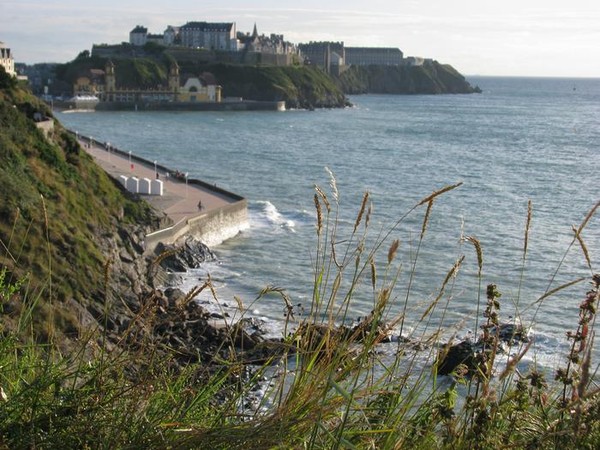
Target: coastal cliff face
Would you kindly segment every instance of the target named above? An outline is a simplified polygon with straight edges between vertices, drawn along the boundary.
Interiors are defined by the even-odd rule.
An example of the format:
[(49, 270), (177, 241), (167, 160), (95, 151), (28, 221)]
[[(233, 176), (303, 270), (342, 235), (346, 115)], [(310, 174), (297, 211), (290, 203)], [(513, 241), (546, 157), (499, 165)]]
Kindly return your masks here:
[[(222, 87), (222, 97), (238, 98), (260, 101), (284, 101), (287, 109), (294, 108), (307, 109), (344, 107), (350, 104), (345, 95), (371, 93), (402, 94), (479, 93), (479, 88), (471, 86), (459, 72), (449, 65), (441, 64), (435, 61), (419, 66), (352, 66), (337, 77), (328, 74), (318, 67), (299, 65), (287, 66), (249, 65), (188, 60), (177, 61), (182, 80), (189, 76), (202, 76), (215, 82)], [(159, 90), (168, 84), (169, 67), (176, 63), (172, 55), (159, 53), (152, 57), (138, 58), (128, 58), (120, 57), (112, 60), (115, 66), (117, 88)], [(58, 85), (72, 86), (77, 78), (86, 74), (92, 69), (104, 69), (108, 60), (83, 53), (70, 63), (60, 66), (57, 71)]]
[[(205, 260), (211, 253), (202, 243), (186, 241), (184, 246), (172, 246), (162, 253), (147, 254), (145, 240), (148, 233), (164, 227), (169, 219), (136, 195), (130, 194), (106, 174), (54, 118), (46, 106), (21, 87), (0, 68), (0, 183), (3, 187), (0, 193), (0, 345), (7, 339), (29, 344), (39, 344), (50, 352), (57, 348), (62, 355), (84, 354), (92, 356), (100, 349), (129, 355), (125, 366), (133, 373), (157, 355), (169, 361), (169, 367), (177, 371), (192, 362), (208, 363), (217, 355), (222, 358), (231, 347), (223, 342), (239, 339), (246, 351), (269, 342), (249, 336), (243, 323), (227, 329), (214, 322), (215, 318), (194, 301), (194, 292), (186, 293), (174, 288), (161, 289), (173, 279), (167, 272), (178, 262), (177, 270), (184, 270)], [(54, 122), (54, 131), (46, 136), (36, 124), (43, 120)]]
[[(157, 227), (162, 218), (146, 204), (129, 196), (93, 162), (71, 135), (56, 122), (47, 107), (19, 86), (0, 69), (0, 183), (3, 187), (0, 193), (0, 275), (4, 286), (17, 283), (22, 288), (9, 297), (1, 290), (0, 331), (18, 333), (26, 313), (31, 307), (29, 337), (41, 343), (54, 339), (68, 350), (70, 343), (95, 330), (103, 329), (104, 313), (109, 305), (135, 304), (150, 288), (147, 277), (147, 262), (140, 258), (142, 240), (146, 232)], [(54, 131), (47, 136), (35, 125), (41, 120), (54, 122)]]
[[(200, 75), (212, 79), (221, 86), (224, 97), (240, 97), (245, 100), (268, 101), (285, 101), (287, 108), (322, 108), (343, 107), (349, 104), (347, 99), (335, 80), (318, 68), (307, 66), (260, 66), (185, 60), (178, 62), (182, 82), (187, 77)], [(118, 87), (132, 89), (157, 89), (168, 85), (169, 67), (176, 62), (170, 55), (161, 54), (154, 57), (140, 58), (117, 58), (113, 59)], [(92, 69), (104, 69), (107, 59), (81, 53), (74, 61), (60, 66), (56, 73), (59, 85), (72, 87), (78, 77), (86, 75)]]
[(212, 73), (221, 85), (226, 96), (233, 97), (241, 97), (245, 99), (268, 101), (285, 101), (287, 108), (301, 108), (305, 109), (341, 107), (347, 106), (349, 103), (344, 94), (332, 78), (317, 68), (306, 66), (289, 66), (285, 67), (267, 66), (253, 66), (216, 64), (204, 68)]
[(337, 79), (340, 87), (347, 94), (362, 94), (366, 93), (383, 94), (413, 94), (476, 93), (481, 92), (479, 88), (471, 86), (462, 75), (451, 66), (434, 61), (420, 66), (353, 66), (346, 71)]

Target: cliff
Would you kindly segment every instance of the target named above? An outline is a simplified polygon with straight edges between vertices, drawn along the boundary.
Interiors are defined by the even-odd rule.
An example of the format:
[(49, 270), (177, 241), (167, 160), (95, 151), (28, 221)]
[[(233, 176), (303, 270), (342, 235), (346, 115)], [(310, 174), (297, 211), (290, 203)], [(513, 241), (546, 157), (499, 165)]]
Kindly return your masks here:
[[(145, 273), (145, 260), (138, 258), (141, 240), (147, 231), (158, 227), (161, 218), (145, 203), (128, 196), (93, 161), (80, 147), (73, 137), (56, 122), (45, 105), (17, 85), (15, 81), (0, 69), (0, 183), (3, 187), (0, 194), (0, 281), (9, 284), (16, 283), (23, 287), (9, 300), (3, 296), (0, 311), (0, 332), (22, 332), (24, 312), (30, 308), (31, 324), (26, 328), (34, 333), (28, 337), (40, 342), (55, 340), (65, 347), (94, 329), (101, 328), (103, 311), (112, 302), (136, 303), (138, 296), (149, 289)], [(47, 137), (36, 127), (36, 120), (54, 121), (54, 131)]]
[(412, 94), (475, 93), (481, 92), (479, 88), (471, 86), (462, 75), (451, 66), (434, 61), (420, 66), (354, 66), (343, 72), (337, 80), (339, 86), (347, 94), (362, 94), (366, 93), (385, 94)]
[[(271, 102), (284, 101), (287, 108), (301, 108), (305, 109), (342, 107), (350, 105), (345, 95), (369, 93), (402, 94), (480, 93), (479, 88), (471, 86), (459, 72), (449, 65), (440, 64), (436, 61), (419, 66), (352, 66), (337, 77), (331, 76), (317, 67), (300, 65), (284, 66), (238, 64), (210, 61), (205, 58), (186, 58), (178, 60), (169, 52), (153, 47), (153, 52), (145, 51), (141, 58), (118, 53), (110, 59), (114, 62), (118, 88), (137, 89), (164, 89), (168, 84), (169, 69), (176, 61), (179, 66), (182, 84), (188, 76), (202, 76), (221, 85), (223, 97), (228, 97)], [(57, 70), (57, 86), (73, 86), (76, 79), (89, 73), (90, 69), (104, 69), (107, 58), (83, 52), (70, 63), (59, 66)]]
[(347, 106), (348, 102), (343, 92), (333, 79), (317, 68), (306, 66), (257, 66), (222, 64), (210, 64), (212, 65), (183, 66), (188, 70), (198, 73), (209, 72), (213, 74), (218, 82), (222, 86), (224, 95), (228, 97), (240, 97), (251, 100), (272, 101), (286, 101), (286, 108), (326, 108)]
[[(286, 108), (318, 108), (343, 107), (348, 105), (348, 101), (340, 88), (332, 78), (317, 68), (306, 66), (262, 66), (183, 60), (177, 62), (180, 68), (182, 83), (187, 76), (207, 76), (223, 87), (223, 97), (241, 97), (246, 100), (271, 101), (286, 101)], [(172, 55), (165, 53), (161, 53), (143, 58), (127, 58), (121, 57), (113, 58), (117, 83), (117, 87), (135, 89), (157, 89), (168, 85), (168, 76), (169, 68), (175, 61)], [(59, 85), (72, 86), (78, 77), (86, 75), (90, 69), (104, 69), (107, 59), (82, 52), (76, 59), (69, 63), (59, 66), (56, 73)]]
[[(201, 243), (189, 237), (183, 245), (165, 247), (159, 242), (162, 252), (147, 254), (145, 244), (147, 234), (165, 226), (169, 219), (136, 195), (130, 194), (106, 174), (80, 146), (73, 136), (54, 119), (46, 106), (22, 88), (0, 68), (0, 191), (0, 349), (9, 342), (27, 345), (40, 343), (39, 348), (52, 353), (56, 350), (67, 358), (83, 355), (84, 359), (104, 351), (126, 356), (122, 361), (130, 376), (151, 361), (167, 361), (170, 369), (179, 370), (191, 363), (210, 363), (216, 355), (223, 360), (231, 349), (244, 349), (244, 357), (255, 358), (249, 351), (270, 351), (270, 341), (249, 336), (243, 323), (226, 328), (192, 299), (200, 291), (185, 293), (173, 288), (159, 289), (158, 285), (177, 283), (177, 278), (166, 272), (173, 269), (172, 259), (185, 261), (187, 266), (179, 264), (177, 270), (185, 270), (191, 260), (197, 265), (213, 254)], [(42, 119), (54, 122), (53, 131), (47, 135), (37, 126)], [(240, 344), (228, 345), (239, 338)]]

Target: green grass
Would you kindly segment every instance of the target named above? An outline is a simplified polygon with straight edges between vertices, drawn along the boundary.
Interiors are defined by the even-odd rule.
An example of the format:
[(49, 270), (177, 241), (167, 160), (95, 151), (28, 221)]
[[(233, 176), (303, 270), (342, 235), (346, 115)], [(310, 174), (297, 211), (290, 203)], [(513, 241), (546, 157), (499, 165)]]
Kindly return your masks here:
[[(132, 221), (148, 221), (147, 207), (123, 198), (110, 180), (60, 131), (52, 142), (45, 141), (26, 119), (34, 100), (10, 86), (0, 91), (1, 154), (0, 179), (6, 187), (0, 199), (4, 219), (0, 224), (0, 448), (160, 448), (255, 449), (538, 448), (597, 448), (600, 441), (600, 393), (593, 353), (600, 282), (582, 234), (594, 221), (600, 202), (593, 207), (580, 226), (573, 229), (573, 241), (565, 253), (578, 252), (589, 269), (589, 277), (567, 281), (543, 294), (534, 306), (541, 309), (547, 300), (573, 286), (580, 287), (578, 320), (568, 332), (569, 355), (554, 373), (534, 364), (525, 372), (518, 365), (526, 356), (535, 362), (534, 348), (528, 344), (513, 346), (511, 359), (501, 359), (495, 325), (503, 319), (502, 289), (522, 289), (525, 278), (515, 279), (516, 286), (495, 286), (485, 280), (493, 268), (487, 268), (480, 242), (474, 237), (464, 237), (466, 245), (439, 284), (438, 293), (425, 303), (413, 302), (412, 291), (435, 206), (460, 185), (447, 186), (425, 197), (385, 231), (372, 233), (370, 197), (367, 193), (356, 207), (356, 220), (348, 227), (341, 221), (336, 180), (330, 172), (329, 189), (316, 187), (314, 200), (317, 218), (313, 264), (312, 302), (305, 312), (298, 311), (282, 287), (267, 286), (257, 296), (278, 295), (287, 311), (286, 331), (277, 347), (279, 351), (264, 364), (246, 368), (243, 358), (243, 346), (233, 327), (212, 361), (173, 366), (182, 349), (156, 344), (150, 331), (159, 318), (157, 305), (140, 297), (135, 305), (126, 304), (127, 293), (105, 289), (115, 274), (95, 243), (98, 233), (108, 234), (116, 216)], [(477, 317), (473, 318), (475, 328), (482, 331), (484, 346), (470, 371), (460, 365), (451, 378), (436, 375), (439, 353), (445, 352), (445, 318), (452, 307), (453, 286), (467, 257), (478, 262)], [(420, 217), (411, 259), (404, 261), (396, 231), (414, 222), (413, 217)], [(372, 298), (372, 313), (354, 328), (344, 328), (356, 298)], [(393, 358), (380, 353), (387, 326), (411, 338), (386, 345), (395, 347)], [(104, 326), (128, 308), (130, 325), (121, 330), (116, 342)], [(532, 213), (531, 207), (524, 225), (522, 264), (525, 268)], [(82, 311), (74, 306), (93, 306), (97, 314), (83, 326)], [(244, 312), (253, 308), (236, 298)]]
[[(281, 345), (282, 355), (256, 368), (248, 379), (239, 378), (244, 367), (235, 354), (215, 365), (191, 364), (183, 370), (173, 370), (168, 360), (176, 355), (155, 352), (150, 341), (129, 350), (99, 345), (83, 338), (79, 350), (66, 354), (57, 353), (50, 328), (45, 345), (19, 339), (16, 333), (2, 331), (0, 339), (0, 385), (3, 399), (0, 411), (0, 443), (8, 448), (308, 448), (313, 449), (356, 448), (595, 448), (600, 440), (600, 397), (591, 356), (600, 284), (600, 275), (589, 276), (593, 288), (581, 294), (580, 319), (570, 336), (573, 349), (553, 380), (533, 366), (527, 374), (517, 370), (517, 363), (531, 350), (527, 344), (513, 349), (515, 357), (504, 364), (498, 357), (499, 340), (492, 327), (501, 321), (502, 296), (497, 286), (490, 285), (482, 291), (481, 318), (485, 348), (478, 356), (475, 372), (469, 376), (459, 368), (452, 377), (437, 377), (434, 366), (419, 364), (410, 343), (397, 342), (396, 358), (382, 358), (377, 350), (383, 337), (381, 323), (409, 327), (406, 307), (392, 316), (391, 301), (408, 301), (408, 296), (395, 294), (400, 277), (399, 242), (390, 238), (411, 214), (423, 214), (418, 247), (423, 244), (434, 205), (459, 185), (443, 188), (419, 202), (387, 232), (369, 240), (371, 207), (368, 193), (363, 197), (354, 226), (347, 230), (339, 224), (336, 184), (332, 177), (330, 195), (318, 187), (314, 198), (317, 216), (313, 295), (310, 312), (300, 318), (282, 288), (266, 287), (258, 296), (279, 295), (288, 311), (288, 333)], [(29, 292), (26, 278), (10, 282), (5, 267), (0, 274), (0, 291), (4, 306), (17, 294), (26, 297), (19, 315), (19, 332), (33, 332), (32, 313), (48, 292), (44, 290)], [(459, 258), (440, 285), (439, 295), (422, 308), (419, 323), (424, 333), (414, 338), (436, 340), (443, 330), (428, 322), (434, 310), (449, 308), (445, 296), (463, 261)], [(371, 291), (374, 306), (372, 314), (353, 330), (341, 328), (355, 297)], [(598, 208), (597, 204), (580, 227), (574, 230), (573, 247), (589, 255), (580, 235)], [(275, 377), (257, 401), (263, 406), (249, 410), (242, 405), (275, 373)], [(481, 267), (485, 263), (478, 240), (469, 238)], [(142, 323), (153, 323), (151, 310)], [(427, 351), (435, 362), (433, 346)]]
[[(3, 187), (0, 193), (0, 240), (4, 245), (0, 252), (0, 265), (8, 270), (8, 281), (27, 277), (31, 292), (45, 292), (33, 315), (36, 325), (35, 330), (41, 330), (50, 326), (49, 312), (53, 310), (60, 324), (73, 322), (67, 302), (73, 299), (81, 303), (90, 303), (104, 295), (104, 267), (106, 259), (102, 252), (99, 237), (110, 235), (121, 224), (141, 223), (151, 225), (152, 218), (147, 204), (124, 197), (116, 183), (107, 176), (78, 145), (72, 136), (56, 122), (54, 135), (49, 140), (35, 127), (33, 116), (37, 111), (53, 120), (52, 115), (46, 106), (26, 91), (0, 78), (0, 113), (0, 183)], [(16, 304), (22, 301), (21, 297), (11, 300)]]

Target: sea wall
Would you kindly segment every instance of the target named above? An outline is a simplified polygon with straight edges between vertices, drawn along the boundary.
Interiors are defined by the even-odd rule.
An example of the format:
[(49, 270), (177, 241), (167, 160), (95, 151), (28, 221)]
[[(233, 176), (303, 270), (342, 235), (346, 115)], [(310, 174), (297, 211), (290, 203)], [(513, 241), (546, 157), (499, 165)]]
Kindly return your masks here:
[(219, 208), (217, 208), (190, 218), (186, 218), (171, 227), (160, 230), (146, 235), (145, 240), (145, 253), (151, 253), (159, 242), (166, 244), (174, 244), (181, 239), (187, 236), (194, 236), (205, 244), (210, 247), (215, 246), (235, 236), (241, 231), (248, 227), (247, 201), (243, 199), (232, 204)]
[(251, 101), (243, 100), (241, 101), (205, 102), (99, 102), (94, 108), (99, 111), (192, 111), (285, 111), (285, 101)]
[[(169, 244), (174, 244), (187, 236), (194, 236), (209, 247), (217, 245), (235, 236), (248, 226), (247, 200), (239, 195), (198, 179), (188, 178), (187, 182), (190, 187), (198, 186), (231, 199), (231, 204), (209, 210), (190, 217), (185, 218), (172, 226), (146, 235), (144, 243), (146, 253), (152, 252), (158, 243)], [(132, 161), (152, 167), (154, 166), (154, 162), (132, 154)], [(163, 165), (156, 165), (159, 170), (174, 174), (179, 172)], [(129, 153), (116, 149), (118, 153), (129, 156)]]

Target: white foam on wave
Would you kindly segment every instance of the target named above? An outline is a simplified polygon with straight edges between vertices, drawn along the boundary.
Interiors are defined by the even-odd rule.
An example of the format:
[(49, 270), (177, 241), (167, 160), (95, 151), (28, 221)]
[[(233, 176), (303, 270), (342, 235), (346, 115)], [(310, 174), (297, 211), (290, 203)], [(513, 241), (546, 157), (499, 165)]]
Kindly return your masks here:
[(296, 222), (280, 212), (274, 204), (269, 201), (256, 201), (257, 208), (250, 208), (250, 215), (251, 227), (270, 228), (285, 229), (295, 233)]
[[(193, 269), (181, 274), (182, 282), (178, 287), (185, 292), (189, 292), (194, 289), (203, 286), (210, 276), (212, 289), (206, 288), (194, 297), (195, 301), (214, 317), (219, 318), (232, 325), (245, 318), (253, 318), (264, 322), (265, 338), (281, 338), (284, 334), (284, 323), (264, 314), (261, 305), (256, 304), (249, 299), (242, 303), (240, 293), (235, 291), (237, 280), (241, 278), (243, 274), (232, 270), (220, 261), (203, 262), (200, 267)], [(239, 305), (235, 297), (240, 299)]]

